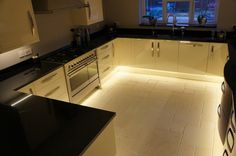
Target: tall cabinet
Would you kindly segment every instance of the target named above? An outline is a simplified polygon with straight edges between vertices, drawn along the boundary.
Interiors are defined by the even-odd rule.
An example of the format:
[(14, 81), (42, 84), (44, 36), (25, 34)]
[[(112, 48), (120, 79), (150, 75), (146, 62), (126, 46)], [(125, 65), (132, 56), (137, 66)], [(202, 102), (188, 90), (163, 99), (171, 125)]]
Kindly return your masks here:
[(37, 25), (35, 19), (33, 10), (31, 0), (1, 0), (0, 3), (0, 53), (1, 53), (14, 49), (18, 48), (22, 46), (31, 44), (36, 42), (40, 40), (39, 39), (37, 28)]

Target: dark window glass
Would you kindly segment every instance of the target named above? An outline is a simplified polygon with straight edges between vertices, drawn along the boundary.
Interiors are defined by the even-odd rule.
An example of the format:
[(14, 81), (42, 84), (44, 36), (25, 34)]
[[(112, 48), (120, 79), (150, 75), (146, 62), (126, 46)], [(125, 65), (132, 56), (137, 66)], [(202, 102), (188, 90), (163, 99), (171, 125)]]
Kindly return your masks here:
[(163, 20), (163, 15), (162, 10), (163, 12), (162, 0), (146, 0), (145, 3), (145, 7), (146, 15), (150, 16), (154, 16), (156, 19), (160, 21)]

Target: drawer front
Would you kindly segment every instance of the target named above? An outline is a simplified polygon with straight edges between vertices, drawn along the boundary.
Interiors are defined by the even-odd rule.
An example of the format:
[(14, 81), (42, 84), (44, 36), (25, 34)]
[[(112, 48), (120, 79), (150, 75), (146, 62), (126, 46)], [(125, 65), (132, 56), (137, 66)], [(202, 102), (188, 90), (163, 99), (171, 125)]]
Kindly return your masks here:
[(36, 92), (38, 90), (40, 90), (48, 86), (49, 86), (57, 80), (59, 79), (63, 79), (63, 80), (65, 79), (64, 72), (63, 68), (61, 68), (57, 70), (52, 72), (45, 76), (34, 82)]
[(111, 65), (109, 65), (107, 66), (100, 71), (99, 72), (100, 79), (102, 79), (107, 75), (113, 70), (113, 66)]
[(54, 84), (51, 84), (39, 90), (36, 90), (36, 93), (37, 95), (45, 97), (59, 100), (68, 101), (67, 98), (68, 100), (68, 95), (67, 88), (65, 82), (60, 79), (57, 80), (52, 83)]
[(97, 55), (98, 59), (102, 59), (108, 55), (110, 54), (112, 57), (113, 53), (113, 47), (111, 43), (107, 43), (109, 44), (106, 44), (101, 47), (97, 49)]

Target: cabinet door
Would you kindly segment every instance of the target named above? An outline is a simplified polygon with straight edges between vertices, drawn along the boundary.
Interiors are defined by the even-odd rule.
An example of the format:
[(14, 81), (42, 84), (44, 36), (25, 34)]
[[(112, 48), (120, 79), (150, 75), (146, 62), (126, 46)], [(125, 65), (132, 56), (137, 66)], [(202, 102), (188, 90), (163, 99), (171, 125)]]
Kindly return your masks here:
[(154, 45), (155, 47), (155, 41), (146, 39), (133, 39), (132, 42), (132, 47), (134, 57), (134, 61), (133, 65), (134, 67), (145, 68), (154, 69), (155, 67), (155, 61), (156, 59)]
[(194, 74), (205, 74), (206, 72), (208, 56), (208, 49), (209, 45), (208, 43), (196, 42), (181, 41), (179, 45), (179, 66), (178, 68), (179, 72), (189, 73)]
[(157, 69), (161, 70), (172, 71), (177, 71), (178, 63), (178, 53), (179, 43), (178, 41), (160, 40), (161, 41), (157, 41), (156, 51), (157, 53), (157, 60), (156, 65)]
[(72, 19), (74, 24), (77, 25), (90, 25), (99, 22), (103, 21), (103, 13), (102, 0), (83, 0), (83, 4), (88, 4), (90, 6), (82, 9), (80, 8), (81, 9), (74, 8), (76, 9), (72, 9)]
[(2, 53), (22, 46), (31, 44), (35, 42), (40, 41), (39, 40), (36, 23), (32, 7), (31, 0), (1, 0), (0, 3), (0, 53)]
[(18, 91), (24, 93), (31, 94), (35, 94), (35, 91), (33, 83), (32, 83), (30, 84), (29, 84), (25, 86), (24, 87), (19, 89)]
[(114, 61), (116, 65), (121, 65), (125, 66), (132, 65), (134, 61), (134, 59), (132, 51), (132, 39), (124, 38), (118, 38), (114, 40), (115, 54), (115, 59)]
[(226, 62), (227, 57), (228, 53), (228, 48), (227, 44), (217, 43), (210, 43), (209, 50), (208, 65), (207, 69), (207, 73), (210, 74), (219, 76), (223, 76), (223, 69)]

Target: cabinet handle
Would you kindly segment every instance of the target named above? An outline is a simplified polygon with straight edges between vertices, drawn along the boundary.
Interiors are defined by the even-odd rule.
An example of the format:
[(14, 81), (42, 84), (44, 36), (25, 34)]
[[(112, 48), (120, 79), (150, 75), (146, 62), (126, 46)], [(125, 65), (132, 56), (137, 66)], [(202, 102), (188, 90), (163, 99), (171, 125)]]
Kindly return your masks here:
[(32, 88), (29, 89), (30, 94), (34, 94)]
[(45, 93), (45, 97), (47, 97), (51, 95), (57, 91), (59, 88), (60, 90), (60, 86), (58, 86), (52, 90), (46, 94)]
[(231, 116), (231, 125), (234, 132), (235, 134), (236, 131), (234, 121), (235, 111), (232, 111)]
[(222, 93), (225, 93), (225, 83), (223, 82), (222, 81), (221, 88)]
[(109, 46), (110, 45), (106, 45), (101, 48), (103, 50), (108, 48)]
[(102, 73), (104, 73), (110, 69), (111, 67), (110, 66), (108, 67), (105, 69), (104, 69)]
[(29, 10), (27, 11), (28, 15), (31, 25), (31, 30), (33, 36), (35, 33), (35, 25), (33, 19), (33, 18), (30, 11)]
[(115, 47), (113, 41), (112, 43), (113, 54), (113, 58), (115, 55)]
[(224, 156), (229, 156), (227, 150), (225, 148), (223, 155)]
[(88, 9), (89, 19), (90, 21), (91, 17), (91, 9), (90, 4), (91, 3), (87, 2)]
[(217, 113), (220, 118), (221, 116), (221, 104), (219, 104), (219, 106), (217, 108)]
[(158, 41), (157, 48), (157, 57), (160, 57), (160, 43)]
[(197, 43), (193, 43), (189, 41), (180, 41), (181, 44), (183, 44), (195, 47), (198, 46), (203, 46), (203, 44)]
[(211, 52), (214, 53), (214, 46), (211, 47)]
[(151, 47), (152, 57), (154, 57), (154, 43), (153, 41)]
[[(227, 135), (227, 144), (230, 152), (231, 154), (234, 148), (234, 136), (231, 128), (229, 128)], [(232, 138), (233, 143), (232, 141), (232, 145), (230, 145), (228, 137), (230, 134)]]
[(110, 57), (109, 53), (108, 55), (102, 58), (102, 60), (104, 60)]
[(43, 83), (50, 81), (51, 79), (57, 75), (57, 73), (54, 74), (46, 78), (41, 81)]

